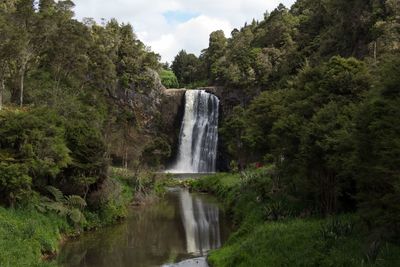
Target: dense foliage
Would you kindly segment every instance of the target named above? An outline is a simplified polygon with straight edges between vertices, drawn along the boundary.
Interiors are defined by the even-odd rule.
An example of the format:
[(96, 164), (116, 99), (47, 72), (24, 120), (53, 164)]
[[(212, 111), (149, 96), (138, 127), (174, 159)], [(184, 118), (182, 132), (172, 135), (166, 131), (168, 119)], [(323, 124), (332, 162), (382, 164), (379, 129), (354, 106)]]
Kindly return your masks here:
[(233, 30), (228, 39), (221, 30), (211, 33), (208, 48), (196, 59), (191, 56), (189, 65), (189, 58), (184, 52), (180, 52), (173, 63), (174, 69), (183, 84), (194, 81), (184, 79), (186, 73), (199, 73), (198, 82), (206, 78), (210, 84), (224, 86), (226, 91), (238, 94), (237, 106), (233, 108), (224, 107), (225, 115), (220, 132), (223, 141), (231, 159), (231, 169), (244, 169), (252, 164), (274, 166), (277, 178), (275, 188), (297, 208), (295, 214), (321, 214), (325, 215), (357, 211), (370, 231), (370, 237), (377, 242), (382, 239), (398, 240), (400, 229), (399, 220), (400, 212), (399, 197), (400, 171), (399, 166), (400, 116), (400, 68), (400, 12), (398, 1), (389, 0), (383, 1), (299, 0), (289, 9), (281, 5), (270, 13), (265, 13), (264, 19)]
[(160, 74), (160, 77), (162, 81), (162, 84), (167, 88), (177, 88), (179, 87), (179, 83), (178, 80), (173, 71), (167, 69), (163, 69)]
[(257, 88), (264, 90), (274, 88), (279, 89), (284, 82), (289, 80), (308, 62), (313, 66), (328, 60), (333, 56), (352, 57), (363, 59), (367, 57), (371, 60), (378, 60), (387, 53), (395, 53), (398, 49), (398, 42), (400, 35), (399, 9), (397, 1), (393, 0), (377, 1), (360, 1), (330, 0), (321, 2), (316, 0), (299, 0), (289, 9), (282, 4), (270, 13), (266, 12), (263, 20), (259, 21), (254, 20), (240, 29), (234, 29), (231, 33), (231, 37), (227, 38), (221, 30), (211, 33), (209, 40), (209, 47), (203, 50), (199, 58), (182, 51), (177, 55), (173, 63), (173, 69), (181, 83), (186, 84), (194, 81), (186, 79), (191, 77), (189, 73), (197, 73), (197, 80), (207, 79), (210, 84), (224, 85), (230, 87), (237, 88), (248, 94), (254, 94)]
[(211, 252), (208, 259), (212, 266), (344, 266), (397, 266), (400, 261), (398, 255), (400, 247), (390, 242), (371, 240), (368, 234), (368, 230), (357, 215), (351, 214), (345, 214), (323, 218), (311, 217), (304, 212), (293, 218), (298, 209), (298, 203), (285, 193), (280, 186), (279, 179), (273, 167), (250, 169), (240, 173), (222, 173), (202, 178), (189, 183), (193, 190), (210, 192), (214, 194), (222, 201), (223, 205), (230, 213), (237, 230), (222, 248)]
[[(126, 206), (133, 196), (128, 184), (145, 195), (155, 177), (138, 180), (138, 169), (143, 166), (156, 168), (171, 155), (171, 148), (160, 126), (149, 123), (159, 119), (155, 104), (157, 71), (166, 87), (194, 87), (212, 84), (222, 86), (237, 100), (234, 109), (221, 100), (224, 117), (220, 129), (222, 145), (230, 155), (232, 169), (242, 170), (250, 166), (268, 165), (267, 172), (224, 177), (210, 184), (196, 185), (221, 195), (232, 209), (235, 222), (245, 222), (244, 227), (225, 250), (210, 258), (221, 266), (258, 264), (260, 259), (252, 257), (252, 249), (269, 248), (272, 243), (284, 247), (278, 251), (262, 250), (262, 255), (268, 255), (272, 265), (284, 262), (290, 265), (296, 260), (280, 253), (294, 244), (293, 236), (305, 249), (312, 245), (312, 255), (293, 255), (308, 261), (302, 265), (353, 265), (348, 251), (357, 253), (356, 264), (373, 263), (385, 244), (400, 242), (400, 8), (397, 0), (325, 0), (298, 0), (290, 9), (280, 5), (260, 21), (254, 20), (240, 29), (234, 29), (228, 39), (222, 30), (211, 33), (208, 46), (199, 57), (181, 50), (170, 67), (159, 64), (159, 57), (136, 38), (132, 26), (112, 20), (99, 25), (89, 18), (81, 22), (73, 19), (73, 1), (40, 0), (6, 0), (0, 2), (0, 206), (24, 208), (19, 210), (0, 208), (0, 248), (10, 248), (15, 240), (34, 260), (27, 259), (28, 264), (38, 261), (41, 252), (53, 251), (61, 230), (69, 225), (91, 228), (111, 223), (126, 214)], [(329, 216), (344, 212), (357, 212), (350, 218), (359, 218), (360, 235), (339, 230), (338, 240), (329, 236), (333, 231), (318, 228), (319, 220), (300, 222), (264, 225), (249, 234), (246, 222), (280, 221), (290, 217)], [(136, 173), (129, 178), (109, 178), (108, 167), (110, 163), (135, 168)], [(18, 259), (15, 250), (0, 249), (9, 260), (0, 265), (19, 265), (25, 258)], [(272, 232), (281, 233), (266, 244), (268, 238), (256, 240), (258, 236), (270, 236)], [(234, 251), (238, 258), (223, 258), (227, 250)], [(33, 229), (22, 222), (28, 218), (35, 218)], [(394, 250), (388, 245), (388, 262)], [(359, 247), (363, 242), (368, 249), (362, 253)], [(7, 238), (9, 232), (16, 233), (16, 239)], [(52, 230), (47, 235), (39, 225)], [(61, 218), (52, 220), (54, 213), (58, 213)], [(35, 210), (46, 213), (45, 218)]]
[[(86, 197), (100, 188), (107, 175), (107, 167), (111, 160), (123, 154), (127, 163), (129, 143), (135, 144), (134, 136), (138, 131), (142, 118), (132, 102), (136, 100), (136, 94), (143, 94), (154, 86), (154, 73), (160, 69), (159, 56), (150, 51), (134, 34), (132, 26), (128, 24), (119, 24), (115, 19), (99, 25), (89, 18), (80, 23), (73, 18), (73, 1), (44, 0), (39, 2), (28, 0), (7, 0), (0, 3), (0, 97), (0, 203), (8, 205), (23, 204), (36, 192), (47, 195), (47, 185), (61, 189), (64, 194)], [(119, 139), (125, 151), (117, 151), (118, 144), (111, 146), (105, 144)], [(144, 144), (148, 141), (142, 139), (138, 142)], [(137, 153), (140, 158), (140, 146)], [(175, 82), (172, 78), (171, 85)]]
[[(99, 25), (89, 18), (80, 22), (74, 19), (72, 9), (74, 5), (72, 1), (34, 0), (7, 0), (0, 3), (0, 207), (0, 236), (0, 266), (42, 266), (40, 256), (56, 252), (61, 233), (69, 235), (69, 230), (79, 233), (83, 229), (90, 229), (110, 224), (127, 215), (127, 207), (133, 198), (133, 186), (130, 182), (140, 175), (129, 174), (129, 180), (111, 173), (108, 166), (112, 163), (128, 167), (128, 162), (140, 159), (144, 166), (147, 159), (153, 163), (150, 153), (154, 150), (148, 149), (145, 156), (140, 155), (154, 132), (145, 125), (150, 119), (143, 114), (146, 110), (138, 108), (137, 102), (152, 96), (161, 66), (158, 55), (152, 52), (135, 36), (132, 26), (112, 20)], [(170, 147), (166, 144), (167, 154)]]

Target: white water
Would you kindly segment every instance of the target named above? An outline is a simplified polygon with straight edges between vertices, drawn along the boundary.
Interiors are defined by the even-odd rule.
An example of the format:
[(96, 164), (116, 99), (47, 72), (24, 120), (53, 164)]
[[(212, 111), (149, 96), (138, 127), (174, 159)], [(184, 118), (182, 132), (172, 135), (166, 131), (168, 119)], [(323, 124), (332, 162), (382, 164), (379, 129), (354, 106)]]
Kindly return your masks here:
[(184, 116), (181, 128), (179, 140), (179, 146), (176, 164), (173, 168), (167, 171), (171, 173), (208, 173), (215, 172), (216, 164), (218, 137), (218, 127), (219, 105), (219, 100), (215, 95), (208, 93), (203, 90), (188, 90), (185, 94), (185, 107)]
[(196, 255), (205, 255), (207, 251), (221, 247), (221, 241), (219, 219), (219, 211), (218, 207), (209, 203), (206, 203), (190, 194), (187, 190), (182, 190), (180, 193), (181, 215), (182, 220), (185, 231), (187, 252)]

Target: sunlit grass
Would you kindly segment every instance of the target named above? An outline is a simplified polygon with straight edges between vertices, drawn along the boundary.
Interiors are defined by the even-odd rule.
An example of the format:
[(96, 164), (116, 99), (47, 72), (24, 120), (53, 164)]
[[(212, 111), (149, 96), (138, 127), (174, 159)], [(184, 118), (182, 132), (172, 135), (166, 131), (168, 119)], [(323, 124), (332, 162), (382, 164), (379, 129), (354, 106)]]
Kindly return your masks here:
[(0, 266), (4, 267), (25, 266), (51, 266), (51, 264), (45, 263), (42, 259), (43, 254), (51, 254), (56, 252), (61, 238), (61, 232), (66, 232), (69, 227), (65, 218), (60, 217), (54, 214), (42, 214), (35, 210), (19, 209), (21, 210), (6, 209), (0, 206)]

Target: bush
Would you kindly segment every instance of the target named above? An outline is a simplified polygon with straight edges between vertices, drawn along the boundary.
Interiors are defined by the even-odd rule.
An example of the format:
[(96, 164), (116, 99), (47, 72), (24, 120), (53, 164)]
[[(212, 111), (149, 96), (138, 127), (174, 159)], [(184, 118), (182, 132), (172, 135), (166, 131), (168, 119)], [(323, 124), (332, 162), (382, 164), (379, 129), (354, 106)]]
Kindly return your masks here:
[(0, 141), (1, 177), (3, 188), (0, 199), (13, 202), (21, 196), (22, 192), (27, 193), (30, 189), (31, 182), (35, 187), (41, 187), (47, 184), (50, 179), (54, 179), (71, 161), (70, 152), (64, 140), (64, 130), (61, 119), (56, 116), (52, 111), (45, 109), (38, 109), (26, 112), (24, 111), (5, 111), (0, 113)]
[(133, 187), (129, 185), (132, 179), (132, 173), (127, 170), (113, 168), (110, 177), (106, 179), (98, 190), (93, 192), (89, 195), (88, 202), (91, 211), (84, 212), (87, 219), (87, 223), (86, 228), (95, 228), (111, 224), (116, 221), (127, 216), (128, 212), (128, 207), (133, 198)]
[(8, 164), (0, 161), (0, 201), (7, 204), (12, 207), (18, 201), (23, 201), (28, 199), (31, 189), (31, 185), (32, 181), (31, 177), (27, 173), (27, 168), (22, 164)]
[(163, 69), (160, 74), (160, 77), (163, 85), (167, 88), (178, 88), (179, 86), (178, 80), (173, 71), (169, 70)]
[(88, 122), (80, 119), (73, 119), (65, 124), (66, 132), (65, 137), (66, 143), (71, 152), (72, 162), (65, 168), (58, 178), (58, 183), (60, 184), (60, 188), (66, 193), (71, 194), (77, 194), (82, 196), (88, 193), (89, 186), (104, 180), (107, 175), (107, 163), (104, 157), (106, 153), (106, 147), (100, 131), (94, 127)]
[(157, 137), (153, 140), (148, 144), (147, 144), (142, 153), (141, 158), (141, 162), (145, 164), (150, 167), (157, 168), (159, 168), (161, 164), (168, 160), (171, 155), (171, 147), (165, 138)]

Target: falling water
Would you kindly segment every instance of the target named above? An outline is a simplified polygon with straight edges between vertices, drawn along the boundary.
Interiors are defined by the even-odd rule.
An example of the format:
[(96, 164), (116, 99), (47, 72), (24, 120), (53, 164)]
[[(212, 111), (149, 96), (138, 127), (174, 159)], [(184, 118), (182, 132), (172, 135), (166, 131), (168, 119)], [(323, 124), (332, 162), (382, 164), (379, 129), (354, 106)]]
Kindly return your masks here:
[(219, 210), (217, 206), (212, 204), (203, 202), (202, 200), (193, 196), (186, 190), (182, 190), (180, 193), (181, 213), (182, 220), (185, 231), (187, 252), (196, 255), (205, 255), (206, 252), (212, 249), (219, 248), (221, 245), (221, 240), (219, 220)]
[(203, 90), (188, 90), (185, 94), (185, 110), (179, 138), (179, 147), (176, 164), (169, 172), (176, 173), (208, 173), (215, 172), (217, 151), (218, 133), (219, 100), (215, 95), (208, 93)]

